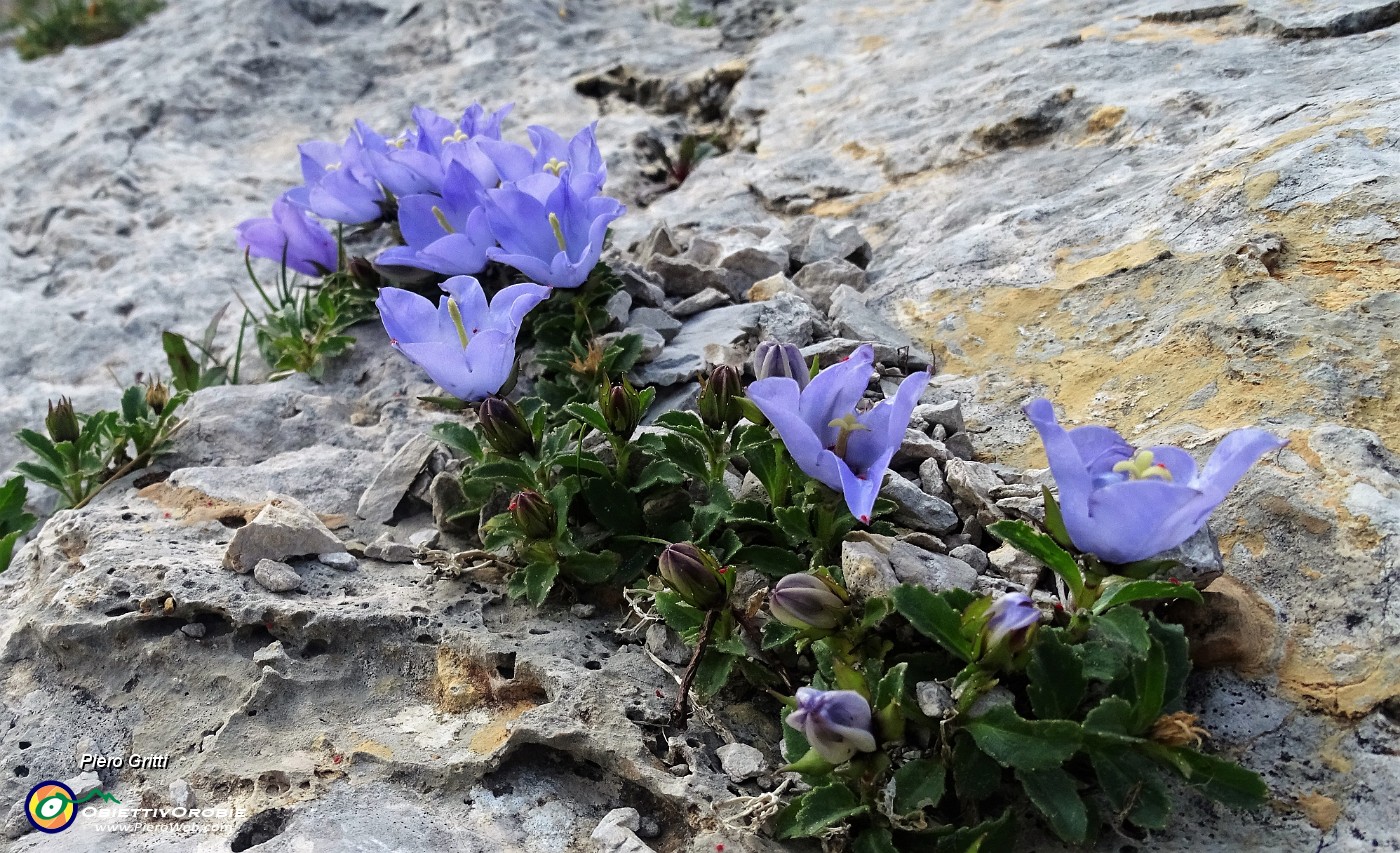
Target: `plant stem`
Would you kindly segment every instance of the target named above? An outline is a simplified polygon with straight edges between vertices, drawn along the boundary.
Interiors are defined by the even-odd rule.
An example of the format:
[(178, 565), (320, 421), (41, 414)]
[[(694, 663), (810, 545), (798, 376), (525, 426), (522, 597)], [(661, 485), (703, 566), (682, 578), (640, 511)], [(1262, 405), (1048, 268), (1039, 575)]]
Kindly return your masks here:
[(679, 690), (679, 695), (671, 716), (671, 726), (684, 730), (687, 726), (689, 711), (689, 693), (701, 661), (708, 647), (715, 622), (721, 612), (717, 610), (708, 610), (705, 616), (694, 653), (684, 673)]

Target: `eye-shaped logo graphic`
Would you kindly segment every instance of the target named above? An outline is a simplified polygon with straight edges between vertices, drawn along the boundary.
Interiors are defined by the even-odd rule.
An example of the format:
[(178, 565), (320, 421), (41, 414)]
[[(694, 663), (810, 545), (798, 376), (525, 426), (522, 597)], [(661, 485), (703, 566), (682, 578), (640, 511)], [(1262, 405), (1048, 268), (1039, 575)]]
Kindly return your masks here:
[(35, 828), (45, 833), (56, 833), (65, 829), (73, 823), (77, 814), (74, 801), (74, 792), (64, 783), (52, 780), (45, 780), (31, 789), (26, 802), (28, 819)]

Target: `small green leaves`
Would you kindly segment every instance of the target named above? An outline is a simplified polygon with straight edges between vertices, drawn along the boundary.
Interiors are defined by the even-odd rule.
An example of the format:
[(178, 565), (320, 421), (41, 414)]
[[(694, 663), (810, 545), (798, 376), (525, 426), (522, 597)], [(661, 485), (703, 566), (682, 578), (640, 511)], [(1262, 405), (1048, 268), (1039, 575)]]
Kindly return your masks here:
[(1231, 808), (1252, 809), (1262, 806), (1268, 799), (1268, 788), (1260, 776), (1234, 763), (1218, 757), (1206, 755), (1184, 747), (1171, 747), (1151, 742), (1143, 747), (1148, 754), (1176, 770), (1186, 782), (1203, 794)]
[(836, 781), (817, 787), (795, 799), (777, 818), (780, 838), (814, 837), (823, 830), (847, 819), (866, 812), (866, 808), (846, 784)]
[(997, 705), (979, 717), (966, 723), (964, 727), (972, 735), (980, 749), (1004, 766), (1024, 770), (1042, 770), (1059, 766), (1078, 750), (1081, 738), (1079, 724), (1065, 721), (1025, 720), (1008, 705)]
[(1100, 596), (1091, 609), (1093, 613), (1100, 614), (1113, 607), (1137, 601), (1183, 599), (1200, 604), (1204, 602), (1194, 585), (1153, 580), (1123, 580), (1116, 578), (1108, 578), (1102, 586)]
[(35, 516), (24, 511), (24, 506), (27, 499), (27, 489), (23, 477), (14, 477), (0, 486), (0, 573), (9, 567), (17, 540), (35, 525)]
[(1029, 681), (1027, 691), (1033, 709), (1038, 717), (1045, 719), (1072, 719), (1084, 697), (1087, 686), (1079, 660), (1072, 649), (1061, 640), (1059, 630), (1042, 631), (1039, 641), (1034, 646), (1026, 671)]
[(933, 758), (922, 758), (908, 762), (896, 771), (893, 777), (895, 787), (894, 812), (898, 815), (909, 815), (927, 806), (936, 806), (942, 798), (945, 791), (947, 771), (942, 762)]
[(1083, 574), (1073, 557), (1049, 536), (1036, 532), (1027, 522), (1006, 520), (997, 522), (987, 527), (990, 533), (1043, 563), (1064, 581), (1076, 605), (1084, 600), (1085, 584)]
[(1089, 827), (1087, 806), (1077, 790), (1076, 780), (1061, 768), (1049, 768), (1038, 770), (1018, 769), (1015, 775), (1022, 785), (1028, 798), (1045, 816), (1050, 827), (1061, 839), (1071, 843), (1081, 843), (1087, 839)]
[(962, 617), (944, 598), (921, 586), (902, 585), (893, 591), (892, 598), (898, 612), (905, 617), (916, 630), (933, 640), (949, 652), (964, 661), (971, 661), (973, 657), (972, 643), (962, 634)]

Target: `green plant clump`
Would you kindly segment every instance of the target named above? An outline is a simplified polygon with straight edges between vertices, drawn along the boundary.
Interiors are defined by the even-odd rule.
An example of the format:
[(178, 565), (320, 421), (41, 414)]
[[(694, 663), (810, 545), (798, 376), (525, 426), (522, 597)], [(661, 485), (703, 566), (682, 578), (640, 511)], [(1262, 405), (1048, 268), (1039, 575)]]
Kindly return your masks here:
[(6, 23), (20, 29), (15, 45), (21, 59), (30, 60), (56, 53), (71, 45), (91, 45), (118, 38), (164, 6), (162, 0), (18, 0), (16, 8)]

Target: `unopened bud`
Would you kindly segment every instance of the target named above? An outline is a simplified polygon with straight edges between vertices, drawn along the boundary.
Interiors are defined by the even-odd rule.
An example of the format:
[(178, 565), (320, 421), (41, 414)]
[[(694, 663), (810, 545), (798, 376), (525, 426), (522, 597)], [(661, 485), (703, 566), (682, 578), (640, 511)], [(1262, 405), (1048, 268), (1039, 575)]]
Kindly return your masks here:
[(841, 623), (847, 612), (846, 604), (825, 581), (816, 576), (808, 574), (791, 574), (780, 579), (769, 593), (769, 609), (774, 618), (783, 624), (802, 631), (829, 633)]
[(599, 399), (599, 407), (612, 433), (623, 440), (630, 438), (640, 423), (642, 412), (639, 392), (625, 379), (622, 383), (600, 388)]
[(503, 455), (513, 457), (529, 452), (533, 452), (535, 448), (534, 438), (523, 414), (516, 405), (499, 396), (490, 396), (483, 401), (478, 410), (478, 419), (484, 436), (491, 447)]
[(730, 430), (743, 418), (742, 399), (742, 385), (739, 372), (728, 365), (719, 365), (713, 369), (703, 384), (697, 403), (701, 418), (710, 428)]
[(723, 605), (728, 597), (730, 584), (718, 562), (712, 555), (687, 542), (669, 545), (658, 558), (660, 573), (664, 581), (686, 602), (701, 610), (715, 609)]
[(799, 389), (805, 388), (810, 379), (810, 369), (797, 346), (790, 343), (763, 342), (758, 345), (753, 357), (753, 366), (755, 377), (759, 380), (776, 377), (791, 378), (798, 383)]
[(50, 400), (45, 421), (45, 425), (51, 439), (56, 442), (77, 442), (81, 432), (81, 427), (70, 398), (62, 397), (56, 405)]
[(1040, 616), (1039, 611), (1029, 597), (1020, 593), (1009, 593), (994, 602), (987, 612), (987, 619), (983, 631), (983, 643), (984, 655), (994, 655), (1004, 648), (1013, 656), (1028, 647), (1038, 624)]
[(359, 256), (350, 258), (348, 265), (348, 272), (355, 281), (364, 288), (374, 290), (382, 286), (383, 280), (380, 274), (366, 258)]
[(509, 503), (508, 509), (517, 525), (526, 536), (532, 539), (552, 539), (556, 532), (557, 515), (553, 507), (545, 497), (533, 490), (527, 489), (516, 495)]

